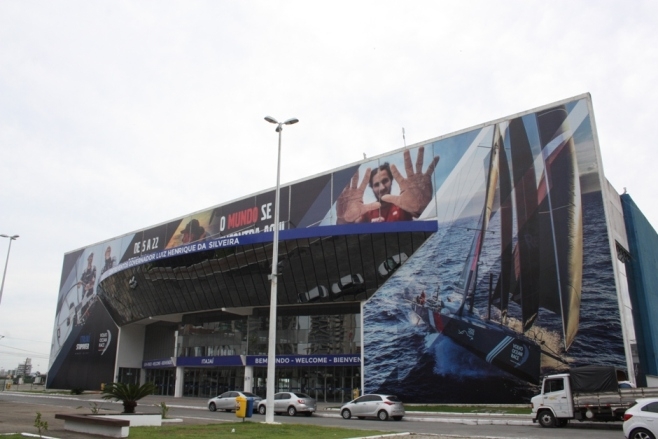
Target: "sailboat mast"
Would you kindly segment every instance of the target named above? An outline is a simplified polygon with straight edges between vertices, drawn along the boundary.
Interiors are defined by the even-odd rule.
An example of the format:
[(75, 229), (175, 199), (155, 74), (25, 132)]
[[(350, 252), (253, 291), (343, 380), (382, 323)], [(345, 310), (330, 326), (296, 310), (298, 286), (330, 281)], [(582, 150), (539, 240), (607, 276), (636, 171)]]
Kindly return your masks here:
[(471, 246), (471, 250), (462, 274), (462, 288), (465, 295), (459, 310), (460, 316), (467, 301), (469, 304), (469, 313), (473, 310), (477, 280), (479, 260), (484, 242), (485, 234), (491, 217), (498, 179), (499, 171), (499, 160), (500, 146), (502, 141), (498, 124), (497, 123), (494, 127), (486, 187), (485, 202), (479, 222), (479, 226)]

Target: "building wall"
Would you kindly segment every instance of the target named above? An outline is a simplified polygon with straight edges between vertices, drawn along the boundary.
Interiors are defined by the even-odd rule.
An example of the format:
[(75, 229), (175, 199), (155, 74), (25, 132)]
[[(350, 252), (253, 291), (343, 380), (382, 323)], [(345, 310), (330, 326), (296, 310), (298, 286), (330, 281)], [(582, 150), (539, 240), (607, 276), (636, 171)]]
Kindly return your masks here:
[(621, 197), (629, 243), (630, 257), (626, 264), (637, 339), (637, 344), (640, 366), (638, 377), (639, 384), (646, 385), (646, 375), (658, 376), (658, 325), (653, 324), (658, 313), (658, 276), (656, 276), (656, 267), (658, 267), (658, 235), (634, 202), (629, 194), (622, 194)]
[[(569, 364), (609, 364), (625, 368), (629, 342), (620, 308), (624, 285), (614, 243), (624, 245), (623, 226), (603, 174), (590, 96), (582, 95), (355, 163), (282, 187), (281, 224), (272, 224), (273, 189), (68, 253), (64, 259), (51, 357), (53, 380), (71, 385), (64, 365), (80, 365), (74, 349), (82, 330), (107, 314), (121, 327), (152, 317), (186, 314), (180, 319), (207, 312), (256, 316), (267, 316), (272, 232), (274, 227), (281, 229), (279, 306), (282, 311), (308, 306), (310, 319), (301, 321), (294, 312), (280, 314), (279, 354), (299, 355), (315, 339), (319, 352), (364, 352), (364, 390), (393, 392), (411, 402), (522, 402), (533, 393), (540, 374), (565, 368)], [(247, 337), (256, 336), (259, 343), (244, 345), (244, 328), (233, 328), (239, 338), (195, 332), (184, 335), (177, 356), (220, 354), (228, 363), (245, 361), (240, 356), (264, 353), (265, 319), (248, 318)], [(388, 166), (401, 172), (391, 184), (391, 194), (404, 208), (388, 210), (377, 202), (368, 178)], [(322, 307), (349, 306), (363, 303), (363, 330), (355, 322), (318, 317), (349, 314), (316, 311)], [(155, 360), (169, 359), (167, 348), (138, 344), (139, 330), (126, 330), (127, 346)], [(367, 215), (350, 217), (344, 204), (351, 198), (376, 208)], [(86, 271), (96, 267), (98, 271), (95, 288), (81, 295), (78, 287)], [(171, 334), (146, 328), (146, 338), (164, 342)], [(137, 355), (121, 351), (117, 363), (135, 363)], [(408, 190), (411, 181), (419, 181), (416, 192)], [(431, 307), (420, 296), (436, 299)], [(196, 341), (212, 338), (207, 345)]]

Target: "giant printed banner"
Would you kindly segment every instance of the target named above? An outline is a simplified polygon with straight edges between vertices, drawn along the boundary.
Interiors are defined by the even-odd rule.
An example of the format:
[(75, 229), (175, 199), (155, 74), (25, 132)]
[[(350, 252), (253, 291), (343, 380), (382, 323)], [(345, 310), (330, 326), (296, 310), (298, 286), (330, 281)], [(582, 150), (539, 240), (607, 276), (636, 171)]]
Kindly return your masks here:
[[(626, 367), (623, 339), (601, 187), (602, 175), (595, 142), (589, 97), (582, 97), (550, 108), (493, 123), (425, 145), (441, 160), (435, 174), (435, 197), (439, 229), (364, 306), (365, 392), (396, 394), (406, 402), (522, 402), (535, 392), (541, 374), (592, 363)], [(447, 154), (456, 154), (459, 158), (455, 166), (440, 167)]]
[[(589, 96), (581, 96), (546, 108), (483, 125), (281, 187), (279, 225), (274, 224), (275, 191), (270, 190), (65, 255), (50, 360), (49, 383), (65, 383), (68, 387), (95, 388), (98, 380), (110, 381), (116, 353), (115, 327), (95, 292), (100, 282), (115, 282), (114, 274), (141, 264), (186, 254), (270, 241), (275, 226), (281, 230), (281, 239), (336, 234), (387, 233), (393, 231), (437, 231), (409, 259), (394, 261), (401, 266), (363, 306), (365, 392), (392, 393), (409, 402), (521, 402), (534, 392), (541, 373), (589, 363), (625, 366), (625, 354), (601, 186), (603, 179), (594, 132)], [(68, 374), (72, 364), (104, 364), (105, 377)], [(128, 300), (120, 311), (130, 322), (131, 304)]]
[[(86, 248), (65, 255), (50, 358), (49, 383), (66, 383), (66, 387), (96, 388), (100, 382), (111, 380), (111, 374), (98, 382), (79, 382), (61, 381), (61, 368), (76, 351), (74, 341), (84, 326), (107, 316), (107, 312), (99, 302), (96, 289), (101, 282), (116, 282), (113, 274), (132, 267), (176, 256), (261, 242), (271, 242), (274, 228), (275, 191), (271, 190)], [(382, 233), (404, 231), (435, 231), (436, 205), (434, 198), (434, 170), (439, 160), (432, 151), (421, 146), (298, 182), (281, 188), (279, 226), (281, 240), (332, 234)], [(123, 303), (120, 311), (130, 322), (134, 307), (129, 303)], [(115, 354), (112, 349), (104, 358), (113, 365)]]

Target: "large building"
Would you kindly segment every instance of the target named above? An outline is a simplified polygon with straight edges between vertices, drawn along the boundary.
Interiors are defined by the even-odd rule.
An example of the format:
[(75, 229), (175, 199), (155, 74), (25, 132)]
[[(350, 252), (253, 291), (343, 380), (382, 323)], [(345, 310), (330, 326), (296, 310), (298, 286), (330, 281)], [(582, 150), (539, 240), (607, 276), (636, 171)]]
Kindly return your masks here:
[(617, 194), (604, 177), (590, 95), (583, 95), (430, 140), (281, 187), (279, 225), (274, 225), (275, 190), (268, 190), (65, 254), (48, 373), (47, 387), (97, 389), (106, 382), (154, 382), (163, 395), (210, 397), (227, 390), (244, 389), (265, 395), (274, 226), (279, 228), (277, 276), (276, 390), (300, 390), (324, 402), (350, 400), (353, 389), (396, 393), (408, 402), (521, 402), (534, 393), (541, 374), (583, 364), (610, 364), (626, 370), (632, 380), (655, 371), (654, 347), (636, 346), (636, 326), (641, 334), (637, 341), (653, 343), (653, 331), (645, 320), (634, 326), (633, 301), (644, 300), (646, 279), (639, 275), (627, 282), (627, 270), (637, 252), (643, 258), (650, 250), (635, 249), (627, 236), (624, 212), (638, 209)]

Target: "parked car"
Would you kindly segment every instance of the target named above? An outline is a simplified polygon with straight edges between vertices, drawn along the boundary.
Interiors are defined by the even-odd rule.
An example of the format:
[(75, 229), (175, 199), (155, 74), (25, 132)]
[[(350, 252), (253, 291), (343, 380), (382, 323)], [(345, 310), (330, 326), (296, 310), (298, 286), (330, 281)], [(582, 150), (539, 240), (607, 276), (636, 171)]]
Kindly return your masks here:
[(315, 301), (319, 299), (328, 297), (329, 295), (328, 291), (326, 287), (320, 285), (306, 292), (302, 293), (298, 295), (299, 301), (302, 303), (306, 303)]
[(253, 398), (253, 408), (254, 414), (257, 410), (257, 406), (262, 400), (262, 398), (250, 392), (229, 391), (221, 394), (208, 400), (208, 407), (210, 411), (223, 410), (230, 412), (237, 409), (237, 404), (236, 397), (241, 396), (247, 398)]
[(364, 284), (364, 280), (361, 274), (354, 274), (352, 275), (347, 275), (341, 278), (338, 282), (333, 284), (331, 288), (332, 293), (337, 296), (339, 295), (351, 293), (352, 294), (358, 293), (363, 291), (365, 286)]
[(383, 277), (387, 277), (404, 263), (408, 258), (407, 254), (403, 252), (398, 254), (397, 254), (390, 257), (380, 264), (378, 268), (378, 273)]
[(375, 417), (384, 422), (390, 418), (400, 422), (405, 414), (405, 410), (402, 402), (395, 395), (371, 394), (366, 394), (343, 405), (340, 410), (341, 416), (345, 419), (350, 419), (353, 415), (359, 419), (363, 419), (367, 417)]
[(624, 417), (623, 430), (625, 439), (656, 439), (658, 436), (658, 398), (639, 398), (633, 406), (626, 410)]
[[(308, 394), (293, 392), (279, 392), (274, 395), (274, 414), (286, 413), (290, 416), (294, 416), (298, 413), (303, 413), (307, 416), (311, 416), (316, 411), (317, 407), (316, 399), (311, 398)], [(263, 399), (258, 404), (258, 412), (262, 415), (266, 415), (266, 408), (267, 400)]]

